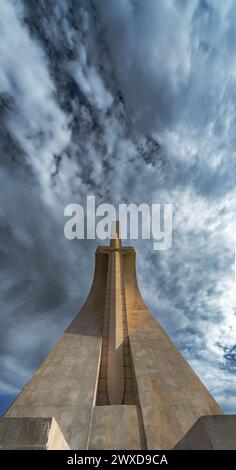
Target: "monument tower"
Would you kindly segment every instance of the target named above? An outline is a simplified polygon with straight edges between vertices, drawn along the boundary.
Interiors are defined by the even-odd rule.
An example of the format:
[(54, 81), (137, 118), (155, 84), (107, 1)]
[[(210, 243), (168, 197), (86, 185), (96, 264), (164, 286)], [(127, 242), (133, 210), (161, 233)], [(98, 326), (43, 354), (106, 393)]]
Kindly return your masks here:
[[(39, 368), (0, 421), (0, 443), (5, 431), (5, 446), (30, 448), (34, 447), (84, 449), (170, 449), (174, 447), (201, 416), (223, 414), (222, 410), (144, 304), (137, 284), (135, 262), (135, 251), (133, 247), (122, 246), (118, 222), (112, 224), (113, 231), (109, 246), (101, 246), (96, 249), (95, 271), (91, 290), (83, 307)], [(14, 443), (8, 442), (10, 434), (13, 428), (15, 433)], [(50, 431), (53, 436), (49, 439)], [(46, 437), (42, 438), (44, 432)]]

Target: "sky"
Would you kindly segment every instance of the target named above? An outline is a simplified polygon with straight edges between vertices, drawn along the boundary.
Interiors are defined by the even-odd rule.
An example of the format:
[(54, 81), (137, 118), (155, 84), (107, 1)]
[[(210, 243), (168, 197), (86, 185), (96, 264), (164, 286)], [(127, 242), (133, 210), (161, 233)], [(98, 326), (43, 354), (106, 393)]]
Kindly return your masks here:
[(178, 347), (226, 413), (236, 413), (236, 305), (235, 280), (236, 172), (236, 53), (236, 4), (233, 0), (74, 0), (0, 0), (0, 323), (0, 414), (6, 409), (32, 375), (83, 304), (90, 288), (94, 267), (94, 253), (99, 240), (66, 240), (64, 236), (64, 208), (67, 203), (85, 204), (87, 195), (95, 195), (97, 203), (168, 203), (173, 205), (173, 242), (170, 250), (154, 252), (152, 240), (131, 240), (137, 251), (137, 274), (141, 293), (149, 309)]

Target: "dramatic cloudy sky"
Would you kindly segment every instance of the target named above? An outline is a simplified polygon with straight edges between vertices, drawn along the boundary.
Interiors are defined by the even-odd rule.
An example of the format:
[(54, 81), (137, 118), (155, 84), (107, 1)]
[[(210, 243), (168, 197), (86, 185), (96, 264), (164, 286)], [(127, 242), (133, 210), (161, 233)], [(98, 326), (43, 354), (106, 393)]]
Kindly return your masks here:
[(67, 241), (64, 237), (64, 205), (69, 202), (84, 203), (86, 195), (96, 195), (97, 202), (173, 203), (174, 216), (172, 249), (154, 253), (151, 240), (135, 242), (138, 255), (138, 279), (145, 302), (227, 413), (236, 411), (236, 328), (234, 262), (236, 214), (236, 53), (236, 1), (229, 0), (0, 0), (0, 7), (0, 232), (0, 407), (1, 413), (21, 389), (79, 309), (86, 296), (92, 279), (96, 241)]

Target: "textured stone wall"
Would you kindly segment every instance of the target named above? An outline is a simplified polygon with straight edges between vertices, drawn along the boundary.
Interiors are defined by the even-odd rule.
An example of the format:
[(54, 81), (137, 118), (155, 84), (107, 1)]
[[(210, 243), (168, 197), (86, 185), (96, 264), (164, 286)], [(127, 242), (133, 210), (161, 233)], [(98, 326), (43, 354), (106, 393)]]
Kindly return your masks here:
[(28, 418), (21, 417), (17, 418), (0, 418), (0, 450), (68, 450), (70, 449), (55, 419), (53, 418)]
[(186, 434), (177, 444), (174, 448), (174, 450), (236, 450), (236, 415), (213, 415), (211, 416), (204, 416), (198, 419), (196, 423), (192, 427)]

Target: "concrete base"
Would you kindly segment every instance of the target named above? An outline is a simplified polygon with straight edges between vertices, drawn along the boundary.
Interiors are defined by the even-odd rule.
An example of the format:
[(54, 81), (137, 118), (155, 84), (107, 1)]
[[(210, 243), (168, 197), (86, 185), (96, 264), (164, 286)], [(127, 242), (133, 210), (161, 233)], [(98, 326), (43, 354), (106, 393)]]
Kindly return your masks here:
[(236, 450), (236, 415), (214, 415), (210, 416), (204, 416), (198, 419), (192, 427), (176, 445), (173, 450)]
[(70, 449), (55, 419), (56, 418), (8, 418), (2, 417), (0, 420), (0, 450), (5, 450), (9, 449), (14, 450), (70, 450)]
[(90, 437), (89, 442), (89, 450), (112, 449), (122, 450), (127, 449), (143, 449), (145, 444), (142, 441), (142, 435), (140, 431), (139, 419), (136, 405), (112, 405), (110, 406), (98, 406), (94, 407), (93, 412)]

